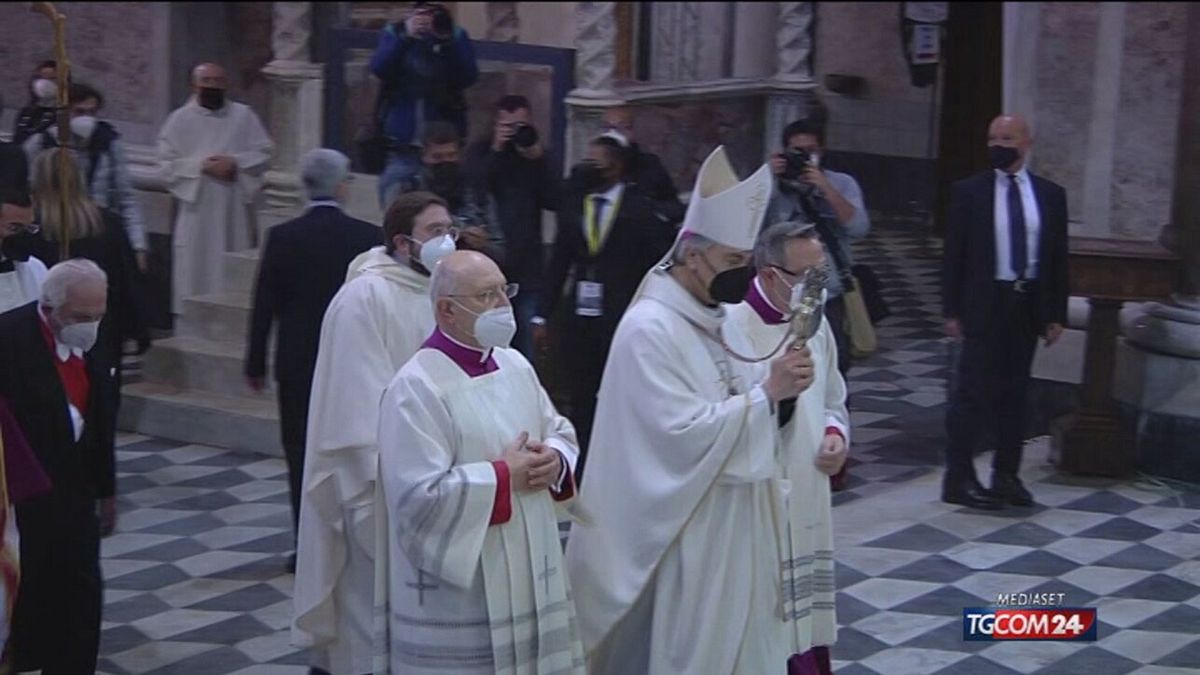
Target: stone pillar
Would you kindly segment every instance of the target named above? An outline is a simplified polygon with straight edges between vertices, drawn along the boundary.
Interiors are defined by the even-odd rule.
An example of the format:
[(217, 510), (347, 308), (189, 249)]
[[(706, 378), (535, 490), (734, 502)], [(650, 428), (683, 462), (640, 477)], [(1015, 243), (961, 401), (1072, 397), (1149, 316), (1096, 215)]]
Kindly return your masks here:
[(487, 40), (501, 42), (517, 42), (519, 37), (519, 20), (517, 2), (486, 2), (488, 27), (486, 35)]
[(764, 146), (770, 152), (780, 148), (780, 135), (789, 122), (811, 115), (817, 102), (814, 92), (816, 85), (812, 77), (810, 65), (813, 46), (813, 23), (815, 8), (813, 2), (778, 2), (778, 17), (776, 34), (777, 68), (773, 83), (775, 91), (768, 96), (766, 116)]
[(266, 199), (268, 209), (290, 210), (303, 205), (305, 198), (298, 176), (300, 158), (307, 151), (319, 146), (321, 141), (323, 77), (322, 65), (310, 61), (311, 21), (312, 2), (273, 2), (272, 61), (262, 69), (271, 87), (269, 132), (275, 144), (272, 166), (267, 176)]
[(565, 99), (569, 109), (568, 131), (564, 155), (569, 166), (582, 157), (588, 139), (598, 134), (604, 109), (622, 104), (622, 100), (613, 88), (613, 77), (616, 61), (615, 51), (617, 26), (615, 16), (616, 2), (577, 2), (576, 7), (576, 52), (575, 71), (576, 87)]

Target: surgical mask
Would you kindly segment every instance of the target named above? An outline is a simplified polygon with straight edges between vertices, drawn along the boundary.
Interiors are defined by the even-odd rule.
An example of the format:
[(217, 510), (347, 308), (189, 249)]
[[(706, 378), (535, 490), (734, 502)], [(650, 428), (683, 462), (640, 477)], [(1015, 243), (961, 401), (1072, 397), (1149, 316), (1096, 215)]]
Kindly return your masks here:
[(454, 238), (447, 234), (429, 240), (420, 244), (418, 260), (428, 271), (432, 272), (437, 263), (445, 257), (456, 250), (456, 246)]
[[(750, 266), (740, 266), (717, 273), (709, 283), (708, 290), (710, 297), (717, 302), (727, 304), (736, 304), (743, 301), (748, 291), (755, 274), (754, 268)], [(699, 254), (707, 266), (715, 272), (715, 268), (708, 260), (704, 254)]]
[(83, 139), (89, 139), (96, 127), (97, 123), (97, 117), (90, 115), (83, 115), (74, 117), (70, 121), (70, 127), (72, 132), (77, 136)]
[(428, 166), (430, 185), (431, 190), (443, 197), (456, 194), (460, 188), (461, 176), (458, 164), (454, 162), (438, 162)]
[(578, 164), (572, 169), (570, 180), (575, 185), (584, 192), (592, 192), (604, 187), (608, 181), (602, 168), (598, 165), (594, 163), (585, 161)]
[(0, 244), (0, 253), (5, 258), (13, 261), (22, 262), (26, 261), (41, 248), (39, 235), (26, 231), (5, 237)]
[(100, 321), (69, 324), (60, 329), (57, 335), (57, 340), (64, 345), (86, 352), (90, 350), (96, 342)]
[(201, 87), (198, 96), (198, 101), (201, 106), (211, 110), (218, 110), (223, 107), (225, 100), (225, 89), (210, 87)]
[(511, 305), (494, 308), (481, 313), (474, 312), (456, 301), (459, 306), (476, 317), (473, 329), (475, 339), (484, 349), (503, 348), (509, 346), (516, 332), (517, 326), (514, 312)]
[(1006, 146), (992, 145), (988, 147), (988, 158), (990, 166), (997, 170), (1005, 170), (1020, 158), (1019, 151), (1015, 148)]
[(57, 95), (57, 85), (54, 81), (43, 78), (38, 78), (33, 83), (33, 90), (34, 94), (39, 100), (48, 106), (52, 106), (55, 103)]

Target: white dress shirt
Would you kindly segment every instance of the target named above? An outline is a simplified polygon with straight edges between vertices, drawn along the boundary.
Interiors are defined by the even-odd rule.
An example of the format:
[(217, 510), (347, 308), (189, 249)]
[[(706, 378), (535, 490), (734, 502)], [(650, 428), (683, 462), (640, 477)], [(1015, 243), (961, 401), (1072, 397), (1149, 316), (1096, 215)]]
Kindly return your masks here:
[[(1010, 182), (1009, 175), (1006, 171), (995, 170), (994, 206), (995, 258), (995, 279), (1003, 281), (1015, 281), (1017, 277), (1011, 268), (1011, 247), (1009, 239), (1009, 226), (1008, 193)], [(1027, 264), (1024, 279), (1037, 279), (1039, 267), (1040, 216), (1030, 178), (1026, 168), (1022, 167), (1015, 175), (1020, 191), (1025, 219), (1027, 246)]]

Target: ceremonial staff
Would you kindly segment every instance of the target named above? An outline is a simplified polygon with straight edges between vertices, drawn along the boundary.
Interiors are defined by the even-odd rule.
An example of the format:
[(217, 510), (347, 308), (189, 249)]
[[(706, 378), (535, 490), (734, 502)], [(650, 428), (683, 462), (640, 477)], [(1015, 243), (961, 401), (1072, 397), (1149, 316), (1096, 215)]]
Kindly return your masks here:
[(59, 12), (51, 2), (32, 2), (30, 6), (31, 11), (45, 15), (53, 24), (57, 88), (56, 114), (58, 146), (56, 152), (59, 191), (58, 196), (62, 203), (59, 213), (63, 221), (61, 225), (60, 259), (64, 260), (69, 258), (69, 244), (71, 236), (74, 215), (71, 211), (67, 202), (68, 186), (72, 180), (78, 180), (77, 176), (72, 175), (67, 155), (70, 139), (69, 118), (67, 110), (70, 67), (66, 52), (65, 27), (66, 16)]

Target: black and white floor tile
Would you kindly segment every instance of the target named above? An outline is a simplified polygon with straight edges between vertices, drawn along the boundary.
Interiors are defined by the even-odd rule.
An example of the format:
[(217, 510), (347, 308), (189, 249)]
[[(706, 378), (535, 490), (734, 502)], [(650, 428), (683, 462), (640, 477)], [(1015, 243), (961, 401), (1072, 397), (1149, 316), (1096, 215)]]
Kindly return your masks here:
[[(1127, 482), (1070, 479), (1056, 474), (1046, 460), (1044, 439), (1028, 447), (1024, 476), (1039, 505), (990, 515), (943, 504), (937, 499), (948, 356), (938, 328), (937, 251), (922, 239), (882, 227), (856, 249), (857, 260), (875, 267), (895, 315), (879, 326), (880, 350), (851, 371), (854, 447), (849, 489), (834, 496), (840, 637), (833, 650), (837, 673), (899, 675), (1020, 673), (1165, 675), (1200, 672), (1200, 495), (1173, 493)], [(124, 434), (118, 454), (122, 517), (117, 533), (103, 543), (106, 592), (101, 668), (106, 673), (297, 675), (307, 672), (308, 655), (289, 644), (292, 576), (284, 572), (291, 541), (284, 461)], [(961, 609), (990, 603), (998, 592), (1063, 591), (1070, 606), (1097, 606), (1101, 623), (1098, 642), (997, 644), (962, 642)]]

